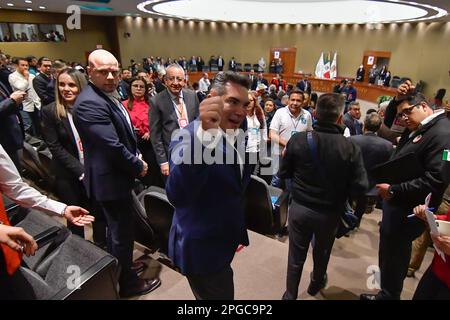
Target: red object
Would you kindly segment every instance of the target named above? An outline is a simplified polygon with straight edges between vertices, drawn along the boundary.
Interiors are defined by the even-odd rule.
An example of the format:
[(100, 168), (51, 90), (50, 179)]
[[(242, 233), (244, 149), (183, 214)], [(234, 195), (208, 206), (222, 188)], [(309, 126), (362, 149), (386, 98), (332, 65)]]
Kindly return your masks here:
[[(449, 255), (445, 255), (445, 257), (446, 261), (442, 260), (442, 258), (436, 253), (435, 252), (434, 257), (432, 264), (432, 270), (437, 277), (442, 281), (450, 288), (450, 257)], [(437, 216), (438, 220), (450, 221), (450, 209), (447, 213), (447, 215)]]
[(122, 102), (129, 112), (132, 124), (139, 130), (139, 136), (141, 137), (145, 134), (149, 132), (149, 125), (148, 116), (149, 106), (145, 99), (140, 101), (134, 100), (133, 103), (133, 107), (131, 111), (128, 107), (129, 100)]
[(246, 247), (243, 245), (239, 245), (237, 249), (236, 250), (237, 253), (244, 249)]
[[(9, 275), (13, 275), (19, 267), (21, 263), (21, 254), (18, 252), (12, 249), (8, 246), (4, 244), (0, 244), (1, 248), (3, 252), (4, 258), (6, 265), (6, 270)], [(0, 221), (5, 225), (10, 226), (9, 220), (5, 210), (3, 200), (0, 192)]]

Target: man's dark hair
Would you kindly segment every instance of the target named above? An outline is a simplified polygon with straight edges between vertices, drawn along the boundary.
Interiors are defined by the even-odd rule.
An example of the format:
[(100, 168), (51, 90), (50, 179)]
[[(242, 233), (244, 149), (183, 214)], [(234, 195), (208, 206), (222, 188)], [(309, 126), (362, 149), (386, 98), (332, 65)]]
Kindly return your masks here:
[(27, 56), (26, 59), (27, 60), (30, 65), (31, 63), (33, 60), (34, 59), (36, 59), (36, 57), (31, 55), (29, 56)]
[(371, 113), (367, 115), (364, 122), (364, 128), (368, 131), (372, 132), (376, 132), (380, 129), (382, 122), (381, 117), (376, 113)]
[(50, 59), (47, 57), (43, 57), (39, 58), (39, 59), (37, 63), (38, 68), (39, 67), (41, 66), (43, 62), (47, 61), (48, 62), (52, 62), (51, 59)]
[(292, 94), (298, 94), (302, 96), (302, 101), (304, 97), (304, 92), (298, 89), (294, 89), (290, 91), (289, 94), (289, 98), (290, 98)]
[(12, 59), (12, 63), (16, 65), (18, 65), (20, 61), (24, 61), (27, 62), (29, 61), (25, 58), (21, 57), (15, 57)]
[(210, 89), (211, 90), (213, 89), (217, 91), (219, 95), (223, 95), (225, 92), (225, 88), (226, 84), (230, 82), (236, 84), (240, 85), (248, 89), (250, 85), (250, 83), (249, 78), (238, 73), (230, 71), (225, 71), (227, 72), (221, 72), (217, 73), (212, 82)]
[(349, 105), (348, 109), (351, 110), (355, 105), (360, 106), (360, 103), (356, 101), (353, 101), (349, 103)]
[(316, 112), (316, 116), (318, 121), (322, 122), (335, 123), (341, 114), (343, 110), (344, 106), (344, 98), (342, 95), (335, 93), (327, 93), (320, 96), (317, 103)]
[(366, 113), (366, 115), (370, 115), (372, 113), (377, 113), (377, 110), (372, 108), (370, 109), (368, 109)]
[(405, 101), (407, 101), (409, 105), (416, 105), (421, 103), (422, 102), (427, 102), (426, 98), (422, 93), (418, 92), (413, 92), (415, 93), (408, 94), (404, 100)]

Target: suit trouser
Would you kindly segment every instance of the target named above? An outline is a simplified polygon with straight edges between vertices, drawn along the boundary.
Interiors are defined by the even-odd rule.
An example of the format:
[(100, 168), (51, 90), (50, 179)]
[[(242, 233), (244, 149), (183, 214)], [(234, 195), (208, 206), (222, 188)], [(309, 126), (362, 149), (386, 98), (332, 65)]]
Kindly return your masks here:
[(192, 291), (194, 295), (197, 300), (234, 300), (234, 294), (233, 271), (230, 265), (221, 271), (217, 273), (205, 275), (186, 275), (190, 285)]
[(315, 210), (311, 209), (292, 201), (289, 210), (288, 217), (289, 239), (289, 248), (287, 272), (286, 289), (283, 299), (291, 300), (297, 299), (298, 293), (298, 289), (304, 264), (311, 241), (314, 235), (313, 258), (314, 266), (311, 280), (315, 282), (321, 282), (325, 275), (336, 233), (340, 216), (342, 212), (327, 212), (320, 210)]
[(117, 258), (121, 267), (121, 271), (119, 279), (119, 283), (121, 288), (132, 286), (137, 282), (138, 278), (136, 273), (131, 270), (134, 244), (134, 214), (130, 211), (134, 209), (133, 201), (130, 193), (129, 197), (111, 201), (98, 201), (98, 207), (103, 213), (105, 217), (108, 229), (107, 242), (108, 252)]
[[(409, 212), (405, 212), (405, 210), (390, 204), (384, 200), (383, 205), (383, 218), (380, 230), (379, 257), (379, 261), (381, 286), (381, 291), (377, 294), (377, 299), (384, 300), (399, 300), (403, 289), (403, 283), (406, 276), (411, 255), (412, 241), (420, 235), (426, 227), (418, 218), (406, 218)], [(387, 216), (395, 215), (395, 220), (404, 215), (404, 219), (408, 219), (406, 222), (400, 223), (396, 226), (390, 225), (385, 224), (385, 220), (389, 219)]]
[(413, 296), (413, 300), (450, 300), (450, 288), (436, 276), (432, 270), (431, 265), (424, 274), (421, 279)]

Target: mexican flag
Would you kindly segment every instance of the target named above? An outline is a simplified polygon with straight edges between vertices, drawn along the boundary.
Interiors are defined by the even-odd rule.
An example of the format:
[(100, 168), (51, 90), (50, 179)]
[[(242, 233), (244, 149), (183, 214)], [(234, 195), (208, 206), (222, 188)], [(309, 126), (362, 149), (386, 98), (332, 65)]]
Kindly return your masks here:
[(331, 77), (331, 66), (330, 57), (330, 53), (328, 53), (328, 54), (325, 61), (324, 62), (324, 67), (323, 78), (328, 79), (332, 78)]
[(318, 78), (323, 78), (324, 70), (324, 57), (323, 52), (322, 52), (318, 61), (317, 66), (316, 64), (315, 77)]
[(450, 151), (446, 149), (447, 150), (444, 150), (442, 158), (442, 160), (446, 161), (450, 161)]
[(331, 79), (335, 79), (337, 76), (337, 51), (336, 53), (335, 51), (333, 60), (331, 64), (331, 68), (330, 73)]

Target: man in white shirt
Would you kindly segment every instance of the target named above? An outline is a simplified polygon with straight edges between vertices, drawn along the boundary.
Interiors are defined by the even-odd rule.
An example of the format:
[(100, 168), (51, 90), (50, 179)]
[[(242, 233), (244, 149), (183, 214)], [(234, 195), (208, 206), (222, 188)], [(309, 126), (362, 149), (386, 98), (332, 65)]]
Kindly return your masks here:
[(296, 90), (292, 90), (289, 95), (289, 99), (288, 106), (277, 110), (272, 120), (270, 127), (270, 138), (272, 142), (272, 158), (273, 162), (272, 166), (274, 175), (273, 174), (272, 183), (273, 186), (280, 187), (281, 182), (277, 175), (281, 153), (281, 152), (285, 147), (291, 136), (299, 132), (308, 131), (313, 131), (311, 114), (302, 108), (303, 100), (304, 96), (302, 91)]
[(33, 87), (33, 79), (36, 77), (28, 72), (29, 67), (28, 62), (25, 58), (17, 58), (15, 62), (16, 66), (16, 71), (9, 75), (8, 79), (13, 91), (21, 90), (27, 93), (23, 102), (23, 110), (21, 113), (23, 118), (25, 131), (33, 134), (36, 136), (40, 136), (40, 115), (41, 101)]
[(202, 78), (199, 81), (199, 90), (202, 92), (207, 93), (209, 91), (209, 87), (211, 83), (210, 82), (208, 73), (204, 73)]

